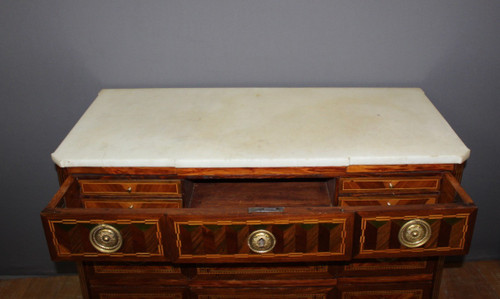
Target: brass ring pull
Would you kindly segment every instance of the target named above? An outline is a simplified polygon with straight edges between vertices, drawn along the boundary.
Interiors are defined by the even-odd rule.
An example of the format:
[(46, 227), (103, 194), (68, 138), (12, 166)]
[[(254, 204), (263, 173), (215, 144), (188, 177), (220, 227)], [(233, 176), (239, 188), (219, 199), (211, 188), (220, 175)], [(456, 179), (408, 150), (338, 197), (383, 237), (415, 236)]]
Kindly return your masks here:
[(431, 228), (429, 224), (425, 221), (421, 219), (414, 219), (407, 222), (403, 225), (399, 231), (398, 238), (400, 243), (405, 246), (411, 248), (415, 248), (423, 245), (430, 239), (431, 235)]
[(272, 251), (275, 246), (276, 242), (274, 235), (270, 232), (266, 230), (258, 230), (251, 233), (248, 238), (248, 245), (251, 250), (256, 253), (266, 253)]
[(89, 236), (91, 243), (94, 247), (96, 249), (101, 252), (106, 253), (112, 253), (118, 251), (122, 245), (123, 241), (120, 233), (117, 229), (110, 225), (106, 224), (101, 224), (96, 226), (90, 231)]

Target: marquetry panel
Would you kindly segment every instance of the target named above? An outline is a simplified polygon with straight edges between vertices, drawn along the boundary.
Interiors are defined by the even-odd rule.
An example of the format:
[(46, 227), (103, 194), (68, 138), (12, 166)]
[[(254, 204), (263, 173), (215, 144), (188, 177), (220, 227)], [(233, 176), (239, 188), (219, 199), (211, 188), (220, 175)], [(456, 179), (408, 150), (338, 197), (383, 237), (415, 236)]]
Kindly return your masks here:
[(380, 178), (363, 178), (340, 178), (339, 191), (347, 193), (360, 193), (385, 192), (389, 191), (391, 192), (414, 191), (434, 191), (439, 190), (441, 177), (418, 177), (406, 178), (402, 177)]
[[(396, 257), (403, 253), (430, 253), (443, 254), (449, 252), (458, 253), (463, 252), (469, 241), (468, 237), (469, 225), (471, 213), (458, 213), (447, 215), (440, 214), (421, 216), (386, 216), (364, 217), (361, 220), (361, 234), (359, 240), (359, 252), (358, 257), (362, 256), (367, 257), (371, 255), (376, 255), (385, 254), (389, 257)], [(431, 238), (423, 245), (416, 248), (409, 248), (401, 245), (398, 239), (398, 235), (401, 228), (407, 221), (417, 218), (421, 219), (427, 222), (431, 228)]]
[(424, 298), (424, 294), (423, 290), (419, 289), (411, 289), (409, 290), (388, 290), (366, 291), (355, 291), (343, 292), (341, 298), (344, 299), (378, 299), (382, 298), (387, 299), (420, 299)]
[(82, 195), (146, 195), (153, 196), (151, 195), (178, 197), (181, 195), (180, 180), (79, 180)]
[(108, 299), (179, 299), (186, 298), (185, 294), (186, 290), (181, 288), (175, 287), (170, 288), (166, 287), (131, 287), (123, 286), (119, 287), (115, 286), (114, 287), (106, 286), (99, 286), (91, 290), (91, 298)]
[(197, 289), (193, 290), (196, 294), (195, 298), (200, 299), (257, 299), (255, 298), (264, 299), (292, 298), (294, 299), (324, 299), (331, 298), (332, 288), (330, 287), (294, 287), (292, 288), (246, 288), (211, 288)]
[(96, 263), (92, 265), (93, 271), (96, 274), (181, 274), (181, 268), (170, 264), (162, 263)]
[(182, 299), (183, 297), (182, 293), (175, 294), (163, 293), (100, 293), (98, 298), (103, 299), (129, 299), (127, 298), (134, 299)]
[(253, 274), (265, 275), (274, 274), (315, 274), (322, 273), (320, 274), (328, 273), (328, 265), (316, 265), (314, 266), (293, 266), (283, 267), (277, 266), (267, 267), (269, 266), (253, 267), (248, 266), (246, 267), (197, 267), (197, 273), (203, 275), (237, 275), (242, 274), (246, 275)]
[(415, 195), (410, 197), (382, 197), (378, 196), (362, 197), (339, 197), (338, 200), (340, 206), (347, 206), (351, 207), (356, 206), (391, 206), (404, 205), (427, 204), (435, 204), (437, 200), (437, 195), (419, 196)]
[(145, 200), (137, 201), (115, 200), (84, 200), (83, 203), (85, 208), (109, 208), (130, 209), (153, 208), (157, 209), (166, 208), (182, 208), (182, 199), (177, 200)]
[[(143, 258), (157, 256), (163, 256), (164, 252), (162, 244), (159, 221), (157, 219), (145, 220), (110, 220), (104, 221), (100, 220), (48, 219), (48, 226), (50, 231), (53, 247), (57, 256), (61, 258), (78, 257), (83, 258), (106, 257), (116, 258), (133, 257)], [(94, 248), (90, 241), (89, 234), (93, 227), (103, 223), (110, 224), (119, 231), (123, 239), (123, 243), (121, 247), (117, 252), (111, 253), (104, 253), (100, 252)]]
[[(286, 257), (291, 258), (318, 257), (334, 259), (346, 255), (348, 233), (346, 224), (347, 219), (319, 219), (297, 220), (278, 219), (272, 220), (222, 221), (174, 221), (178, 259), (185, 261), (195, 258), (217, 259), (228, 258), (240, 259), (261, 257), (272, 258)], [(271, 252), (262, 254), (252, 252), (247, 243), (250, 232), (262, 229), (272, 232), (276, 239), (276, 245)]]

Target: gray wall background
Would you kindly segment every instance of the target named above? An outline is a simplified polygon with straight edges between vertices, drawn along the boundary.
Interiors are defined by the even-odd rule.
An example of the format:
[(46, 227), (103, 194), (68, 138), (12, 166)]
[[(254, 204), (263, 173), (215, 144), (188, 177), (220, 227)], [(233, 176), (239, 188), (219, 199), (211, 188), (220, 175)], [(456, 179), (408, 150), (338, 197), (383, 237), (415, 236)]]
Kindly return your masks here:
[(498, 92), (500, 73), (500, 2), (496, 0), (419, 0), (362, 0), (144, 0), (140, 1), (74, 0), (28, 1), (0, 0), (0, 75), (1, 205), (0, 275), (50, 274), (68, 270), (63, 264), (55, 264), (50, 260), (38, 214), (59, 187), (50, 155), (102, 88), (167, 87), (333, 86), (406, 87), (421, 87), (472, 151), (462, 183), (475, 200), (480, 209), (469, 259), (500, 259), (500, 216), (499, 113)]

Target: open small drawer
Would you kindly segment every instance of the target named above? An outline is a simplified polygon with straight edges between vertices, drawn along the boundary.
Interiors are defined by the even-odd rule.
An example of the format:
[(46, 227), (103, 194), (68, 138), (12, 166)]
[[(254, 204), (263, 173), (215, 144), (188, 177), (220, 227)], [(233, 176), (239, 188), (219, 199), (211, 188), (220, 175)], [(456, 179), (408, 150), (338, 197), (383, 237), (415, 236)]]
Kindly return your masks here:
[(441, 203), (408, 205), (352, 207), (345, 207), (349, 211), (353, 211), (357, 214), (354, 240), (354, 258), (388, 258), (422, 256), (464, 255), (468, 252), (470, 245), (477, 212), (477, 208), (470, 197), (450, 173), (444, 173), (441, 182), (440, 191)]
[(164, 214), (163, 209), (123, 207), (123, 203), (129, 204), (136, 202), (142, 203), (161, 202), (157, 197), (153, 202), (147, 199), (128, 198), (129, 201), (117, 200), (115, 205), (107, 206), (101, 197), (87, 202), (101, 202), (100, 208), (87, 208), (85, 193), (81, 189), (78, 181), (70, 175), (64, 182), (47, 207), (42, 211), (41, 216), (52, 260), (84, 260), (161, 261), (166, 260), (165, 253), (163, 232)]

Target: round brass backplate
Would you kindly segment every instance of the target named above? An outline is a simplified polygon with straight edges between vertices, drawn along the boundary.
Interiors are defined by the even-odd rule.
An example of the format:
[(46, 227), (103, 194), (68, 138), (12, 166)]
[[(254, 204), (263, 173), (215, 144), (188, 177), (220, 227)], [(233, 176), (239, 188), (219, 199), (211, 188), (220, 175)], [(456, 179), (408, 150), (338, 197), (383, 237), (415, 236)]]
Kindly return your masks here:
[(275, 246), (276, 242), (274, 235), (270, 232), (266, 230), (256, 230), (249, 235), (248, 240), (248, 245), (251, 250), (256, 253), (266, 253), (272, 251)]
[(96, 226), (90, 231), (89, 236), (91, 243), (94, 247), (96, 249), (101, 252), (106, 253), (112, 253), (118, 251), (122, 245), (123, 240), (121, 235), (119, 231), (111, 225), (105, 224), (101, 224)]
[(425, 221), (420, 219), (414, 219), (407, 222), (403, 225), (399, 231), (398, 237), (401, 244), (407, 247), (412, 248), (418, 247), (423, 245), (430, 239), (431, 235), (431, 228), (429, 224)]

